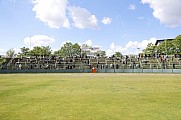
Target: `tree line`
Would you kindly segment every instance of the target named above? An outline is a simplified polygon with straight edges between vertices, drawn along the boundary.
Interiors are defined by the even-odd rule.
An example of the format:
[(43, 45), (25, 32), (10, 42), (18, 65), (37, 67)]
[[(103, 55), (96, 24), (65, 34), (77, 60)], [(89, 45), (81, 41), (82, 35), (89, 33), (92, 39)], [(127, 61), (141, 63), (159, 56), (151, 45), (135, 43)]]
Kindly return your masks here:
[[(35, 46), (31, 51), (28, 47), (24, 47), (20, 48), (20, 52), (17, 55), (17, 57), (22, 57), (37, 56), (48, 57), (54, 55), (52, 56), (68, 57), (72, 57), (76, 56), (83, 57), (89, 55), (90, 53), (91, 46), (89, 46), (86, 44), (84, 44), (81, 46), (77, 43), (74, 44), (70, 42), (66, 42), (59, 50), (52, 52), (51, 47), (49, 46)], [(169, 40), (165, 40), (161, 45), (160, 43), (157, 47), (155, 44), (151, 43), (149, 43), (145, 49), (143, 51), (144, 54), (149, 54), (153, 55), (158, 54), (165, 54), (170, 55), (177, 54), (181, 54), (181, 35), (178, 35), (176, 38), (171, 41)], [(99, 50), (93, 54), (95, 55), (93, 56), (102, 57), (106, 57), (106, 52), (101, 50)], [(6, 52), (6, 56), (10, 58), (12, 58), (14, 55), (15, 57), (15, 51), (12, 49), (11, 49)], [(111, 56), (114, 57), (120, 57), (122, 56), (121, 52), (116, 52)]]
[[(92, 47), (87, 45), (88, 44), (84, 44), (81, 46), (77, 43), (74, 44), (70, 42), (66, 42), (59, 50), (52, 52), (52, 50), (50, 46), (35, 46), (31, 51), (28, 47), (24, 47), (20, 48), (20, 52), (15, 56), (19, 57), (23, 57), (38, 56), (46, 57), (55, 56), (64, 57), (62, 58), (67, 57), (73, 57), (77, 56), (80, 57), (84, 57), (90, 54), (90, 49), (91, 51)], [(106, 56), (106, 52), (101, 50), (98, 50), (98, 51), (94, 53), (94, 55), (100, 57), (104, 57)], [(11, 58), (15, 55), (15, 51), (12, 49), (11, 49), (7, 51), (6, 54), (7, 57)]]
[(164, 42), (158, 45), (152, 44), (154, 43), (149, 43), (145, 49), (144, 48), (143, 53), (147, 54), (156, 55), (156, 54), (159, 55), (157, 54), (168, 55), (172, 55), (176, 54), (180, 55), (181, 53), (181, 35), (178, 35), (175, 39), (171, 40), (164, 40)]

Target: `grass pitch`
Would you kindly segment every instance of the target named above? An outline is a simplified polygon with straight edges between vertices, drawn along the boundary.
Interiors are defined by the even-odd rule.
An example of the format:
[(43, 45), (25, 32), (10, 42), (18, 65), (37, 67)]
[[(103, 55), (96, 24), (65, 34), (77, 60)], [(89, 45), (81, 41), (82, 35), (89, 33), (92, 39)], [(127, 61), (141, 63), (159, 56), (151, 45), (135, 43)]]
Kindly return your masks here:
[(165, 119), (174, 120), (181, 119), (181, 75), (165, 74), (0, 74), (0, 119), (3, 120), (92, 120), (128, 120), (132, 119), (141, 120), (167, 120)]

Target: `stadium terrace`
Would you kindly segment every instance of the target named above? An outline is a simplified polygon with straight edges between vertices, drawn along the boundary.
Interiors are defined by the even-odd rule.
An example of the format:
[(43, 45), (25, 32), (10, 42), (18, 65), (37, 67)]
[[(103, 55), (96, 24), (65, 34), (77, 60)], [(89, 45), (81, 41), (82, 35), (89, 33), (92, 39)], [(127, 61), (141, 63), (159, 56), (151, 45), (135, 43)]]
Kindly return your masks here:
[(157, 40), (155, 44), (149, 43), (146, 49), (143, 50), (143, 52), (136, 55), (122, 55), (119, 51), (110, 57), (106, 57), (105, 51), (101, 51), (99, 47), (93, 47), (86, 45), (80, 46), (76, 43), (77, 44), (72, 44), (71, 42), (67, 42), (60, 50), (54, 52), (54, 54), (51, 54), (51, 50), (49, 46), (45, 47), (44, 46), (40, 47), (35, 47), (31, 50), (25, 47), (21, 48), (21, 53), (15, 56), (13, 50), (7, 51), (7, 56), (1, 56), (0, 61), (0, 73), (50, 73), (48, 72), (63, 73), (67, 72), (76, 73), (84, 72), (89, 73), (89, 72), (108, 73), (181, 73), (181, 34), (174, 39), (162, 40)]

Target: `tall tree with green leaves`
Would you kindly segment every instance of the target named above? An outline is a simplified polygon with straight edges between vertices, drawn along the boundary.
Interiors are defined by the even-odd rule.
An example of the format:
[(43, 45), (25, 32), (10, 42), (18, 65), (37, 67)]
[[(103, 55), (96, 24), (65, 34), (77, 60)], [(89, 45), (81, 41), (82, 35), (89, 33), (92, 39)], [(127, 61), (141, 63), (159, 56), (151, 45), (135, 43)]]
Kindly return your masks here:
[(66, 42), (61, 48), (60, 50), (54, 52), (54, 55), (63, 57), (67, 57), (80, 56), (81, 54), (81, 48), (79, 44), (77, 43), (73, 44), (70, 42)]
[(62, 56), (61, 51), (62, 50), (56, 50), (58, 51), (54, 51), (53, 55), (58, 56)]
[(117, 58), (120, 58), (122, 56), (121, 52), (115, 52), (114, 56)]
[(101, 49), (100, 53), (100, 57), (106, 57), (106, 51), (102, 51)]
[(66, 57), (72, 57), (72, 48), (73, 44), (71, 42), (67, 42), (61, 47), (60, 52), (61, 50), (61, 56)]
[(153, 43), (148, 43), (147, 47), (145, 47), (147, 48), (142, 51), (146, 54), (150, 54), (153, 55), (155, 53), (156, 47)]
[(100, 50), (96, 52), (95, 51), (95, 55), (98, 57), (103, 57), (101, 58), (106, 57), (106, 52), (101, 50)]
[(77, 43), (76, 43), (72, 45), (72, 56), (80, 56), (81, 54), (81, 46)]
[(37, 46), (33, 48), (34, 49), (30, 51), (30, 55), (33, 56), (45, 56), (49, 57), (51, 54), (51, 48), (48, 46), (44, 47), (46, 46), (38, 47), (40, 46)]
[(15, 55), (15, 50), (13, 49), (11, 49), (6, 52), (6, 57), (11, 58), (13, 58)]
[(17, 54), (19, 54), (19, 56), (25, 57), (30, 55), (30, 49), (25, 47), (20, 48), (21, 52)]
[(158, 46), (157, 47), (156, 51), (157, 49), (157, 53), (169, 55), (173, 55), (175, 50), (175, 48), (173, 42), (174, 41), (166, 40)]
[(173, 55), (175, 51), (174, 47), (175, 49), (173, 42), (174, 41), (166, 40), (165, 41), (165, 47), (166, 51), (165, 49), (167, 55)]
[(181, 35), (179, 35), (173, 40), (173, 44), (175, 49), (175, 54), (181, 54)]
[(89, 55), (91, 50), (89, 49), (92, 47), (86, 44), (82, 44), (81, 49), (81, 56), (83, 57), (88, 55), (88, 53)]
[(4, 58), (0, 58), (0, 65), (6, 61), (6, 59)]

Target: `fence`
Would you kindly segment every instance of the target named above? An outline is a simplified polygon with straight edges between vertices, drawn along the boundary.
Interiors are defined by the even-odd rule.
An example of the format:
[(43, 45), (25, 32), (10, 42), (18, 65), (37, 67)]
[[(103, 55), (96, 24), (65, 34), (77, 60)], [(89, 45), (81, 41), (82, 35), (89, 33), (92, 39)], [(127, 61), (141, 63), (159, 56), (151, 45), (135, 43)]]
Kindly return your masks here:
[[(0, 74), (18, 73), (90, 73), (93, 71), (90, 69), (57, 69), (59, 70), (53, 69), (27, 69), (15, 70), (11, 70), (1, 69), (0, 72)], [(168, 73), (181, 74), (181, 69), (97, 69), (96, 73)]]

